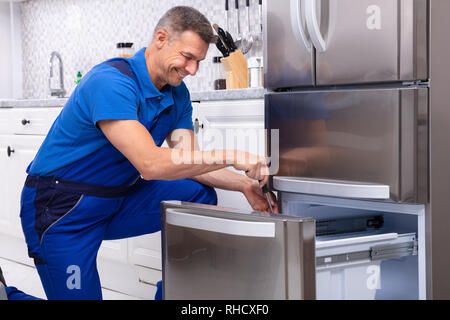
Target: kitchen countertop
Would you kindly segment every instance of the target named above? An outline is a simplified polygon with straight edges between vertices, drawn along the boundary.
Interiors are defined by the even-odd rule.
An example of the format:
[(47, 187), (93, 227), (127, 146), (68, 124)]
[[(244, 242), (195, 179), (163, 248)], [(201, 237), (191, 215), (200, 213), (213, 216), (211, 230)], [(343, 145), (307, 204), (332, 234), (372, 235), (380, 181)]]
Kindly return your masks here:
[(232, 100), (255, 99), (262, 99), (264, 96), (264, 88), (251, 88), (247, 89), (222, 90), (216, 90), (196, 92), (190, 92), (192, 102), (193, 101), (207, 101), (228, 100)]
[[(264, 97), (264, 88), (252, 88), (250, 89), (220, 90), (193, 92), (190, 93), (192, 101), (208, 101), (231, 100), (260, 99)], [(46, 99), (0, 99), (0, 108), (7, 108), (16, 107), (20, 108), (35, 107), (62, 107), (67, 102), (68, 98), (50, 98)]]

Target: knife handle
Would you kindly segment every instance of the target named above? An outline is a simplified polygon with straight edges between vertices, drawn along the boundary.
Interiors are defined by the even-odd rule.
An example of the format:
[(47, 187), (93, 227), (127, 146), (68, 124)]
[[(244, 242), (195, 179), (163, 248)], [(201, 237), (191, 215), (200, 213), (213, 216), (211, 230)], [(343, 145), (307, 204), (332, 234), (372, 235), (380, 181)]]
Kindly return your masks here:
[(226, 33), (226, 38), (229, 44), (230, 50), (232, 52), (236, 51), (238, 49), (234, 42), (234, 41), (231, 35), (228, 31), (224, 32)]
[(229, 7), (229, 4), (228, 0), (225, 0), (225, 11), (228, 11)]
[(249, 7), (250, 3), (250, 0), (246, 0), (246, 7)]
[(235, 9), (239, 9), (239, 0), (235, 0)]
[(218, 37), (216, 42), (216, 46), (221, 53), (222, 53), (224, 57), (228, 57), (230, 52), (229, 51), (223, 44), (223, 43), (219, 37)]
[(216, 32), (217, 33), (220, 40), (225, 48), (230, 52), (230, 49), (228, 45), (227, 44), (225, 37), (226, 37), (225, 33), (217, 24), (213, 24), (213, 28)]

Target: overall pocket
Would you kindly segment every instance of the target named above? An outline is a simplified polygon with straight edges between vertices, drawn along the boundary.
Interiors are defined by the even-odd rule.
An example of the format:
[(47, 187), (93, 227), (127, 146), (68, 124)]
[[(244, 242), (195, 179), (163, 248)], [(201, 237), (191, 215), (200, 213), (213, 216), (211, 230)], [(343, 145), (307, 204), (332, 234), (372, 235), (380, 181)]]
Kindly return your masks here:
[(34, 227), (38, 235), (41, 242), (44, 234), (50, 227), (78, 206), (84, 195), (77, 193), (64, 192), (53, 189), (46, 189), (38, 190), (34, 203), (36, 210), (35, 224)]

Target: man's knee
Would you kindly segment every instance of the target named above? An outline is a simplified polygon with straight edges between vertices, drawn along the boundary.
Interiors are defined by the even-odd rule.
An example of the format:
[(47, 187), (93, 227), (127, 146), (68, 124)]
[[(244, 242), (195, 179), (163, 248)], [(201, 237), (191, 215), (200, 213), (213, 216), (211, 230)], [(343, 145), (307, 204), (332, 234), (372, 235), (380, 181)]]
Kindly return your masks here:
[(198, 182), (190, 180), (193, 182), (193, 193), (192, 202), (205, 204), (216, 205), (217, 203), (217, 194), (214, 188), (204, 185)]
[(206, 197), (207, 201), (203, 203), (206, 203), (204, 204), (217, 205), (218, 200), (217, 198), (217, 194), (214, 188), (212, 187), (202, 185), (204, 189), (205, 195), (205, 199)]

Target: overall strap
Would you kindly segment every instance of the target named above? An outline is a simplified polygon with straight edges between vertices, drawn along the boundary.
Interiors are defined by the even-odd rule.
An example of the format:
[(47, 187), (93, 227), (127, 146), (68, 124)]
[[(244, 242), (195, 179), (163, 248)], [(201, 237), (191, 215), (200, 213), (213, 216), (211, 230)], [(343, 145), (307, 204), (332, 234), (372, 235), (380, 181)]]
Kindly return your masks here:
[[(126, 60), (122, 59), (118, 58), (120, 59), (113, 59), (105, 62), (105, 64), (106, 64), (116, 69), (124, 75), (128, 77), (133, 80), (136, 84), (138, 86), (137, 80), (135, 78), (129, 64)], [(140, 110), (140, 105), (139, 103), (138, 110), (138, 115)]]
[[(133, 74), (133, 73), (129, 64), (126, 60), (122, 59), (114, 59), (107, 61), (104, 63), (116, 69), (124, 75), (128, 77), (133, 80), (136, 84), (137, 87), (138, 85), (137, 81), (136, 79)], [(134, 184), (140, 176), (139, 172), (127, 180), (123, 185), (124, 186), (129, 186), (130, 184)], [(137, 112), (137, 113), (139, 117), (140, 108), (140, 104), (139, 104)]]

